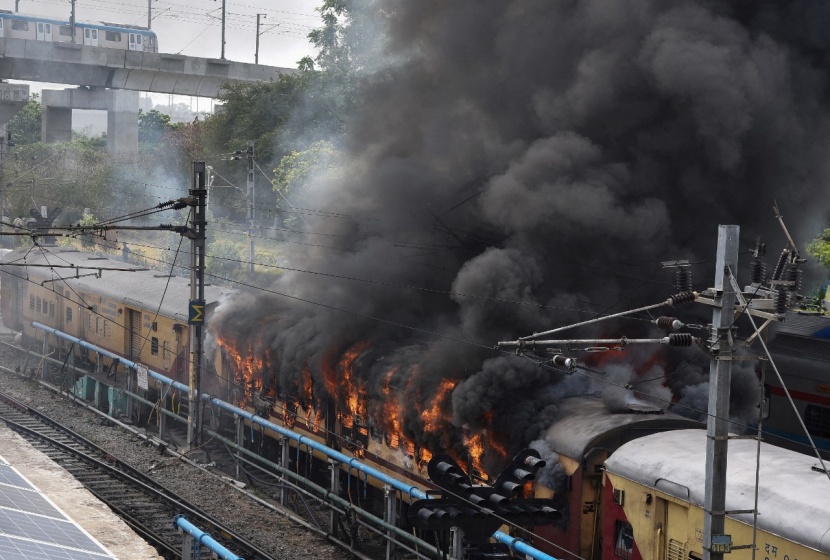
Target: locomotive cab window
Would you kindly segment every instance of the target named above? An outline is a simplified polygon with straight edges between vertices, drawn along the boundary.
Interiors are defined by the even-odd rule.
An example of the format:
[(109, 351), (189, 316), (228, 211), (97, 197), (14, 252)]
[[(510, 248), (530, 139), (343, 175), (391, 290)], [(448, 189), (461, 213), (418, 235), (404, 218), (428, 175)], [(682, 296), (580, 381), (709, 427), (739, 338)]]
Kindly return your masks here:
[(28, 31), (29, 29), (29, 25), (27, 21), (17, 20), (12, 20), (12, 30)]
[(614, 556), (625, 560), (629, 560), (631, 558), (633, 550), (633, 528), (631, 524), (621, 520), (616, 520), (615, 525), (614, 548)]

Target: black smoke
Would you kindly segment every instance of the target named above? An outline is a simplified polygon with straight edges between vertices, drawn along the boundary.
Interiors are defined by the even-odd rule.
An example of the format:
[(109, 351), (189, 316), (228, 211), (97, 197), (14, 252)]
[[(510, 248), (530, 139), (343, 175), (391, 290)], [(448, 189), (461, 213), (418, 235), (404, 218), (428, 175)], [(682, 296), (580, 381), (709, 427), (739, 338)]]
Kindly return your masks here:
[[(555, 414), (557, 398), (580, 392), (602, 393), (612, 408), (626, 395), (598, 381), (539, 368), (530, 361), (491, 349), (496, 342), (667, 298), (673, 291), (671, 274), (660, 269), (660, 260), (691, 259), (697, 290), (711, 285), (718, 224), (740, 224), (743, 251), (761, 234), (771, 248), (785, 243), (770, 208), (777, 197), (796, 240), (805, 241), (820, 231), (825, 216), (816, 201), (826, 198), (830, 178), (827, 56), (830, 49), (830, 5), (824, 2), (645, 0), (468, 0), (428, 1), (376, 0), (378, 19), (366, 28), (383, 29), (385, 50), (371, 57), (382, 62), (360, 80), (360, 108), (351, 118), (341, 145), (349, 163), (334, 176), (317, 180), (295, 204), (337, 214), (305, 218), (306, 244), (285, 247), (289, 266), (341, 277), (286, 272), (273, 289), (285, 296), (249, 294), (222, 308), (213, 325), (270, 352), (271, 376), (288, 385), (308, 365), (321, 389), (323, 362), (361, 340), (369, 340), (380, 359), (360, 371), (373, 398), (381, 398), (382, 376), (398, 363), (393, 383), (411, 409), (406, 428), (418, 441), (439, 441), (420, 431), (416, 409), (428, 402), (441, 379), (455, 379), (448, 431), (481, 429), (485, 413), (492, 412), (490, 427), (515, 449), (532, 442)], [(621, 385), (643, 381), (637, 388), (660, 402), (675, 400), (696, 409), (705, 408), (708, 362), (662, 349), (663, 360), (644, 369), (647, 356), (613, 368), (608, 378)], [(737, 369), (733, 410), (750, 411), (758, 396), (752, 370)], [(611, 336), (655, 335), (646, 321), (622, 321), (582, 333)], [(442, 434), (442, 445), (460, 445), (461, 437)], [(708, 309), (691, 316), (706, 323)]]

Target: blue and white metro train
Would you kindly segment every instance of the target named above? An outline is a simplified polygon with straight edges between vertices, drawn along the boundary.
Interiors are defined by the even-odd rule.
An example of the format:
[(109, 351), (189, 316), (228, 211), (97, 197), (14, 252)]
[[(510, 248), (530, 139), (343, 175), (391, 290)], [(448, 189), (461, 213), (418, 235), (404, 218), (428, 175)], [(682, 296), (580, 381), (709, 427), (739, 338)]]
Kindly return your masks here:
[[(88, 46), (144, 52), (158, 52), (158, 41), (155, 33), (148, 29), (131, 25), (102, 22), (93, 23), (75, 22), (75, 43)], [(47, 42), (64, 43), (72, 43), (72, 28), (69, 21), (42, 16), (25, 15), (5, 10), (0, 10), (0, 38), (24, 39)]]

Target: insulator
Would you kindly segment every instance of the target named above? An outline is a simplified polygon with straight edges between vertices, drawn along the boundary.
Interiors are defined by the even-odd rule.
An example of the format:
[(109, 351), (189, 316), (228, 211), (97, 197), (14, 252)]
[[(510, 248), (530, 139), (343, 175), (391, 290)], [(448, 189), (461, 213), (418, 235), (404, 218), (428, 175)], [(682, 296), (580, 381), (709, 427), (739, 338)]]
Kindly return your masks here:
[(674, 317), (660, 316), (655, 322), (658, 327), (665, 330), (678, 330), (684, 326), (682, 322), (678, 319)]
[(564, 356), (560, 354), (553, 357), (551, 361), (554, 365), (563, 366), (569, 369), (573, 369), (576, 365), (576, 360)]
[(788, 306), (788, 296), (787, 291), (782, 286), (778, 291), (776, 295), (775, 302), (775, 309), (777, 314), (785, 314)]
[(788, 260), (789, 260), (790, 254), (789, 250), (784, 249), (777, 262), (774, 270), (772, 280), (781, 280), (785, 265)]
[(762, 284), (765, 280), (766, 265), (764, 261), (760, 259), (756, 258), (752, 263), (750, 271), (750, 280), (752, 284)]
[(680, 267), (676, 272), (675, 285), (676, 289), (682, 292), (688, 292), (692, 291), (692, 274), (690, 269), (684, 267)]
[(792, 282), (792, 283), (788, 288), (789, 291), (794, 292), (800, 291), (801, 287), (801, 278), (802, 272), (800, 268), (798, 263), (791, 263), (787, 265), (786, 276), (786, 280)]
[(668, 346), (681, 347), (688, 347), (692, 345), (693, 339), (692, 335), (689, 333), (671, 333), (668, 338), (669, 338)]
[(688, 291), (687, 292), (683, 292), (670, 296), (669, 301), (672, 306), (675, 306), (680, 304), (694, 301), (697, 296), (696, 292)]

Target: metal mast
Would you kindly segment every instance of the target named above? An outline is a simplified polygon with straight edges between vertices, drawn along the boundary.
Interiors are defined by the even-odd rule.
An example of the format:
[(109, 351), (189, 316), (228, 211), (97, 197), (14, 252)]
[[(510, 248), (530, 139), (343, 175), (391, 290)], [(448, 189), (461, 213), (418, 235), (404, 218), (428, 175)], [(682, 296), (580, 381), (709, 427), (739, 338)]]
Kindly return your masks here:
[(255, 198), (255, 185), (254, 164), (255, 166), (254, 144), (253, 140), (247, 143), (247, 158), (248, 162), (247, 185), (247, 232), (249, 243), (249, 256), (248, 281), (252, 281), (253, 277), (255, 252), (253, 231), (254, 227), (255, 215), (254, 196)]
[(190, 229), (186, 235), (191, 239), (190, 290), (189, 320), (190, 330), (189, 390), (187, 443), (190, 448), (197, 447), (201, 441), (202, 423), (201, 390), (201, 376), (204, 336), (203, 332), (205, 307), (204, 272), (205, 268), (206, 191), (205, 184), (206, 167), (204, 162), (193, 162), (193, 187), (190, 191), (190, 200), (191, 210)]
[(267, 14), (257, 13), (256, 36), (255, 64), (258, 64), (260, 37), (260, 20), (262, 16), (267, 18)]
[(725, 507), (731, 367), (733, 351), (733, 339), (732, 328), (735, 318), (734, 314), (736, 295), (730, 276), (732, 271), (737, 271), (739, 235), (739, 225), (720, 225), (718, 237), (713, 316), (711, 332), (711, 349), (707, 433), (704, 520), (704, 560), (723, 560), (723, 554), (731, 550), (731, 538), (724, 534), (726, 513)]

